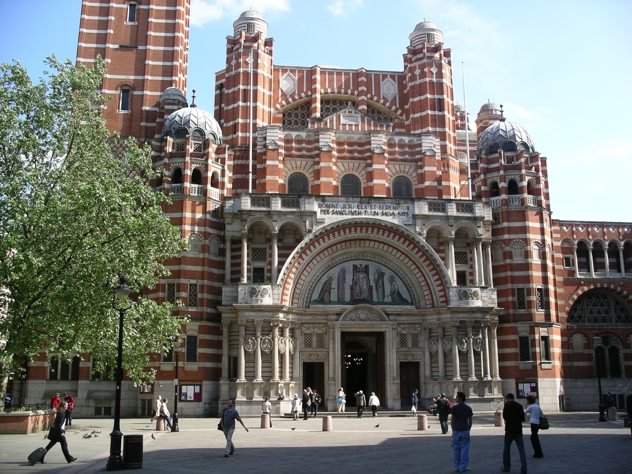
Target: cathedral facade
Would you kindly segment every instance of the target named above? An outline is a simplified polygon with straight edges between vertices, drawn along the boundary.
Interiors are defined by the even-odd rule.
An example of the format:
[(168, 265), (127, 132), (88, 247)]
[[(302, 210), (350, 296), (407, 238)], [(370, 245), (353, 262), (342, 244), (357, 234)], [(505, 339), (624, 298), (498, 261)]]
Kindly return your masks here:
[[(327, 408), (333, 410), (339, 386), (349, 394), (375, 391), (386, 410), (410, 409), (410, 393), (417, 388), (424, 403), (440, 392), (464, 391), (475, 410), (496, 410), (504, 393), (536, 394), (545, 411), (598, 409), (599, 387), (621, 396), (630, 389), (632, 373), (632, 223), (553, 220), (546, 160), (526, 130), (505, 118), (502, 107), (492, 102), (482, 105), (473, 124), (454, 99), (452, 60), (440, 28), (425, 20), (411, 30), (400, 71), (275, 65), (273, 40), (263, 17), (252, 9), (241, 14), (227, 38), (225, 68), (216, 74), (213, 112), (202, 110), (186, 97), (190, 5), (188, 0), (115, 0), (105, 3), (83, 1), (77, 63), (91, 64), (98, 54), (107, 60), (102, 92), (112, 98), (103, 112), (111, 130), (152, 145), (154, 165), (164, 176), (151, 184), (173, 198), (165, 211), (190, 244), (187, 252), (168, 263), (172, 275), (147, 292), (158, 301), (180, 301), (191, 321), (182, 328), (183, 350), (155, 356), (156, 383), (141, 387), (123, 383), (123, 416), (148, 415), (154, 396), (177, 394), (180, 416), (214, 415), (225, 399), (235, 398), (243, 414), (258, 414), (263, 397), (274, 400), (273, 414), (289, 412), (289, 399), (308, 386), (318, 390)], [(48, 353), (30, 365), (22, 390), (25, 403), (34, 403), (59, 390), (76, 394), (78, 416), (108, 416), (114, 403), (114, 382), (93, 377), (90, 355), (78, 355), (75, 364), (66, 364)]]

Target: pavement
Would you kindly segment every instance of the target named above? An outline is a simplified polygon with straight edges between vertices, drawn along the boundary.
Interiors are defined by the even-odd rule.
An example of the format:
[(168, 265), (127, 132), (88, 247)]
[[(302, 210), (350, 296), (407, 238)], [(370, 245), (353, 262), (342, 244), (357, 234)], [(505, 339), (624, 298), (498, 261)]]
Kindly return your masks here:
[[(307, 420), (273, 417), (271, 429), (260, 429), (260, 418), (243, 418), (249, 433), (238, 424), (233, 438), (236, 448), (234, 455), (224, 459), (225, 438), (217, 428), (218, 418), (180, 418), (180, 432), (157, 432), (147, 419), (121, 419), (121, 430), (123, 434), (143, 435), (143, 451), (142, 468), (129, 471), (171, 474), (197, 472), (230, 473), (324, 473), (328, 472), (415, 473), (454, 473), (450, 435), (442, 435), (437, 417), (428, 415), (429, 431), (417, 431), (417, 418), (411, 416), (388, 416), (384, 412), (373, 418), (370, 413), (362, 418), (333, 416), (333, 431), (323, 431), (322, 415)], [(529, 426), (524, 424), (524, 440), (529, 473), (586, 473), (615, 474), (632, 472), (632, 436), (629, 428), (624, 428), (623, 421), (598, 422), (598, 413), (564, 413), (548, 415), (552, 429), (539, 433), (545, 458), (535, 460), (529, 440)], [(113, 419), (76, 419), (67, 432), (70, 453), (78, 459), (74, 464), (66, 464), (59, 446), (55, 446), (46, 457), (46, 463), (29, 466), (26, 460), (29, 453), (38, 447), (46, 445), (45, 433), (22, 435), (0, 435), (0, 473), (89, 473), (105, 471), (108, 455)], [(503, 428), (494, 426), (494, 413), (475, 413), (471, 434), (470, 471), (475, 474), (498, 473), (502, 464)], [(512, 472), (519, 473), (518, 451), (514, 444), (512, 448)]]

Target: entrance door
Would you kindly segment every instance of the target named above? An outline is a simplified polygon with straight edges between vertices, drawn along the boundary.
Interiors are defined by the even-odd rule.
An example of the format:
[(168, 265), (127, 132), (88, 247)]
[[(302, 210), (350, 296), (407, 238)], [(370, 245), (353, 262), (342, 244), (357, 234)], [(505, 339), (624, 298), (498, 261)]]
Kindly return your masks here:
[(420, 371), (419, 362), (400, 362), (400, 396), (402, 409), (407, 410), (411, 408), (411, 397), (414, 390), (419, 388), (420, 379), (419, 375)]
[[(320, 409), (326, 410), (325, 402), (326, 398), (324, 379), (325, 381), (324, 372), (324, 362), (305, 362), (303, 365), (303, 378), (304, 388), (309, 387), (313, 390), (315, 390), (320, 394), (322, 402)], [(303, 393), (301, 389), (299, 393)]]
[(384, 333), (363, 333), (349, 332), (341, 334), (342, 352), (342, 385), (347, 395), (347, 406), (355, 406), (355, 393), (360, 390), (366, 393), (367, 401), (371, 392), (375, 392), (382, 402), (382, 406), (386, 406), (385, 381), (384, 342)]

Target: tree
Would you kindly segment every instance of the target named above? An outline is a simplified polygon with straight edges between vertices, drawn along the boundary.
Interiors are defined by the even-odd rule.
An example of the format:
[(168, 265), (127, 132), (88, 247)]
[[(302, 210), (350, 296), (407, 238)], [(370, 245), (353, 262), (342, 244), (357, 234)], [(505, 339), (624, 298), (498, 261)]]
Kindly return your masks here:
[(0, 285), (9, 295), (7, 318), (0, 320), (0, 334), (6, 341), (6, 350), (0, 353), (4, 372), (45, 350), (67, 359), (75, 355), (97, 354), (101, 363), (115, 365), (117, 348), (118, 314), (112, 307), (112, 289), (120, 272), (126, 275), (134, 292), (133, 302), (125, 318), (124, 367), (128, 377), (137, 382), (151, 380), (154, 374), (146, 369), (150, 354), (164, 352), (170, 348), (183, 320), (174, 314), (172, 304), (158, 304), (145, 295), (168, 271), (163, 261), (180, 254), (185, 247), (178, 229), (170, 224), (161, 207), (168, 198), (162, 193), (153, 191), (147, 182), (155, 175), (151, 165), (150, 150), (131, 139), (110, 136), (102, 116), (104, 98), (99, 92), (104, 71), (101, 60), (92, 68), (59, 62), (53, 57), (47, 60), (49, 70), (38, 83), (33, 83), (20, 63), (0, 64), (0, 275)]

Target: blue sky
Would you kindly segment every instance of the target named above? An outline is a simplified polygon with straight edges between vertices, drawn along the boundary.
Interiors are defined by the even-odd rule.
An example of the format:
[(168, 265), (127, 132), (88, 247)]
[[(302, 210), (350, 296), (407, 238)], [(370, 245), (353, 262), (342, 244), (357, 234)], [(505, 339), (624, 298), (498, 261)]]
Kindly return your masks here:
[[(506, 117), (528, 129), (537, 150), (548, 158), (551, 204), (555, 220), (632, 221), (632, 37), (632, 3), (628, 0), (531, 0), (527, 2), (484, 0), (192, 0), (188, 94), (196, 88), (198, 105), (212, 111), (214, 74), (224, 67), (226, 36), (233, 34), (232, 22), (249, 6), (261, 12), (269, 25), (268, 35), (275, 39), (275, 63), (282, 65), (320, 65), (401, 71), (408, 38), (418, 21), (432, 20), (443, 32), (445, 46), (452, 49), (456, 102), (463, 103), (461, 61), (465, 74), (468, 113), (473, 121), (481, 105), (489, 99), (504, 105)], [(75, 61), (81, 0), (0, 0), (0, 63), (18, 59), (36, 79), (41, 75), (44, 58), (50, 54)]]

